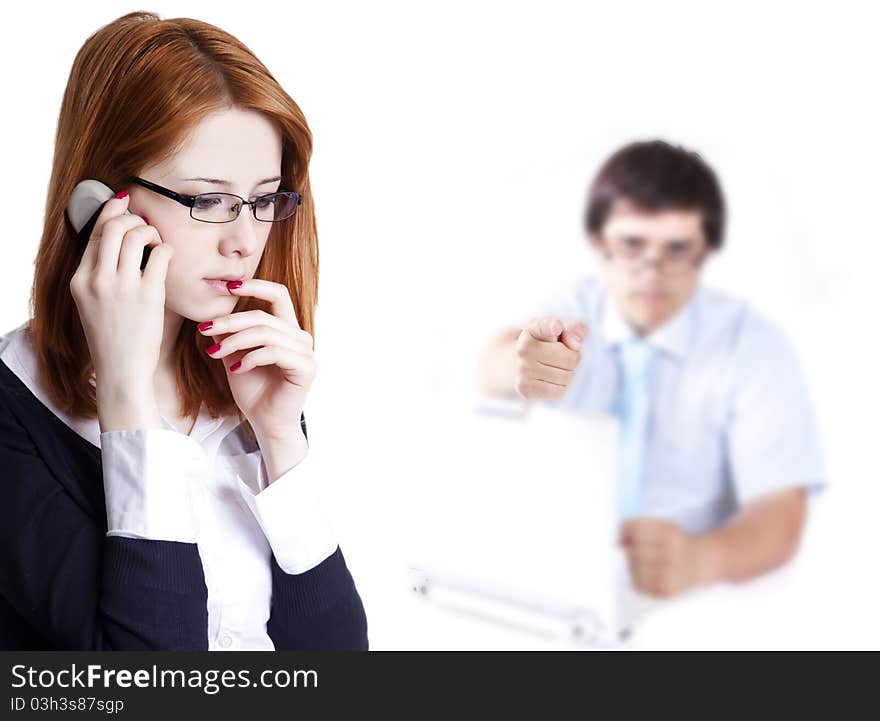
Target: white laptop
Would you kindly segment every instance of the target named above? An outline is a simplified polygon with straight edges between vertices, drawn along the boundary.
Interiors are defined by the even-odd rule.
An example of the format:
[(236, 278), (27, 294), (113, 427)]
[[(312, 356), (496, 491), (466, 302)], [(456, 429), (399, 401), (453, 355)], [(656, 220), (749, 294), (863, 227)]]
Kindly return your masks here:
[(430, 423), (419, 433), (421, 462), (412, 483), (417, 485), (409, 509), (411, 516), (409, 579), (411, 592), (429, 604), (491, 624), (501, 624), (515, 633), (534, 634), (580, 645), (605, 647), (617, 645), (628, 633), (628, 622), (621, 610), (621, 553), (617, 547), (614, 496), (617, 426), (612, 418), (602, 415), (557, 410), (539, 405), (450, 398), (433, 403)]

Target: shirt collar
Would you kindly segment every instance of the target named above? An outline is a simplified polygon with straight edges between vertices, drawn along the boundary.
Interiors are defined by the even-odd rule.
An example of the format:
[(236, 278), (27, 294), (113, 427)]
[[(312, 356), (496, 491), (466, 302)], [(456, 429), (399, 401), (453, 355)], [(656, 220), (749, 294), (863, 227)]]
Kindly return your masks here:
[[(691, 339), (698, 288), (682, 309), (664, 324), (645, 337), (645, 341), (656, 348), (680, 360), (686, 355)], [(602, 316), (602, 327), (606, 344), (610, 347), (615, 347), (635, 337), (636, 333), (622, 315), (609, 295), (605, 292)]]

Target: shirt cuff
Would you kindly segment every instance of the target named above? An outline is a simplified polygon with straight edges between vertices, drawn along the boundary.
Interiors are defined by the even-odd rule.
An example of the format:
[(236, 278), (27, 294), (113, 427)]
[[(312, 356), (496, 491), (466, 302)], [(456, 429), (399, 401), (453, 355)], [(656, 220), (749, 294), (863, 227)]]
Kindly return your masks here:
[(331, 524), (321, 505), (320, 498), (320, 484), (314, 476), (308, 453), (303, 460), (269, 485), (264, 462), (260, 459), (258, 475), (259, 493), (255, 493), (238, 475), (240, 492), (265, 534), (279, 567), (288, 574), (301, 574), (317, 566), (333, 554), (338, 546)]
[(191, 437), (169, 429), (148, 429), (107, 431), (100, 434), (108, 530), (106, 535), (195, 543), (198, 531), (198, 520), (193, 499), (193, 484), (205, 471), (209, 460), (200, 444)]

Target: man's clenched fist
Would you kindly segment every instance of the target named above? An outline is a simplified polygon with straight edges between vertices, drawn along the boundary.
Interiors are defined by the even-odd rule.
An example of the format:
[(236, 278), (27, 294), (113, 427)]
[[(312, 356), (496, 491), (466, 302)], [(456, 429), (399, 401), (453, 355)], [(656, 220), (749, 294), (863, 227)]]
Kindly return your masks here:
[(707, 536), (687, 533), (674, 523), (665, 520), (648, 518), (634, 518), (626, 520), (622, 527), (619, 542), (625, 550), (631, 576), (635, 587), (644, 594), (666, 598), (677, 595), (693, 587), (713, 582), (718, 579), (717, 561), (713, 553)]
[(587, 326), (581, 321), (564, 322), (554, 317), (541, 317), (531, 320), (520, 334), (515, 344), (516, 360), (515, 391), (526, 400), (549, 399), (558, 399), (565, 393), (581, 357), (581, 348), (587, 333)]

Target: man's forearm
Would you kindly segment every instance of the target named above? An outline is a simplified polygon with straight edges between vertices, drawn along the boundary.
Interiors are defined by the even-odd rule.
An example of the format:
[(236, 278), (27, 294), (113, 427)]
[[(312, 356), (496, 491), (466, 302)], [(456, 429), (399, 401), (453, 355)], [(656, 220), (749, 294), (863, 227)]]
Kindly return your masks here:
[(805, 488), (800, 487), (774, 492), (756, 499), (747, 505), (721, 527), (700, 537), (703, 550), (703, 581), (709, 583), (720, 581), (737, 582), (747, 580), (781, 566), (793, 557), (798, 548), (806, 516), (807, 497)]
[(482, 353), (480, 361), (480, 379), (483, 390), (490, 395), (512, 397), (516, 396), (514, 385), (516, 374), (516, 355), (514, 349), (520, 330), (511, 330), (501, 334), (491, 341)]

